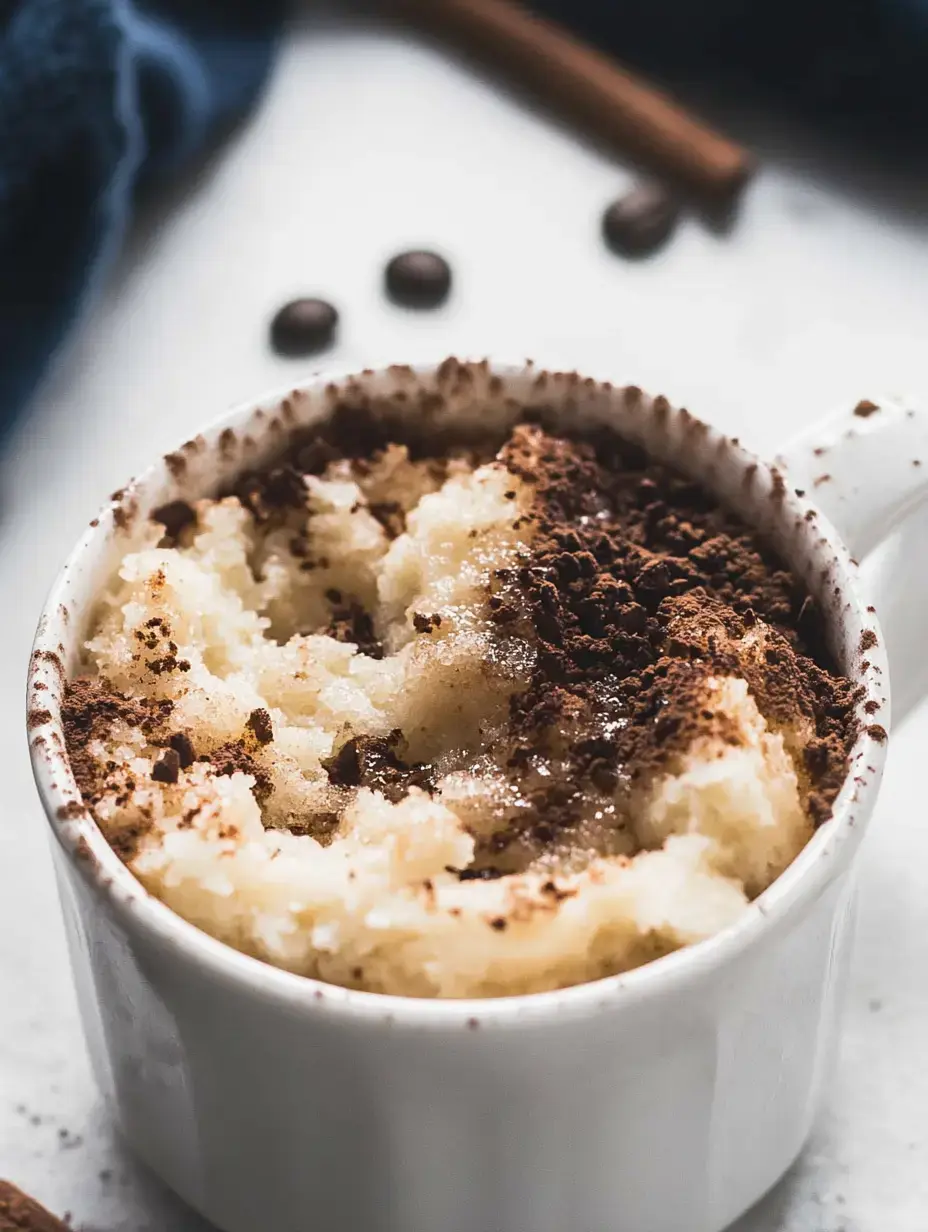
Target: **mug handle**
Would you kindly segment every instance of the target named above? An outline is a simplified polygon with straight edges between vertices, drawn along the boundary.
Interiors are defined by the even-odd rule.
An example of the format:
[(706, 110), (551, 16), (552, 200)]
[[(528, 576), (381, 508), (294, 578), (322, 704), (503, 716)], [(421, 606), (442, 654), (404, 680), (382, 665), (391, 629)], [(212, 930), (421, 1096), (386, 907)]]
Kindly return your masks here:
[(914, 513), (928, 498), (928, 416), (906, 400), (864, 400), (799, 434), (779, 455), (776, 463), (784, 470), (791, 486), (800, 490), (833, 523), (855, 561), (862, 563), (871, 592), (878, 596), (877, 609), (890, 664), (894, 719), (898, 724), (928, 691), (928, 654), (924, 653), (928, 632), (928, 561), (921, 567), (928, 534), (927, 510), (920, 516)]

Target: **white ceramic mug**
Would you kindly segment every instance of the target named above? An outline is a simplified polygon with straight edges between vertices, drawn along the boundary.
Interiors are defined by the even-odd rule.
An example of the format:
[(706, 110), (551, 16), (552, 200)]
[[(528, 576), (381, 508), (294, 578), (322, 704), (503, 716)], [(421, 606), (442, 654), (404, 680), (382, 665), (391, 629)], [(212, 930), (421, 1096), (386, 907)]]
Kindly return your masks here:
[[(450, 362), (310, 381), (298, 391), (241, 408), (142, 475), (88, 529), (57, 581), (40, 625), (29, 678), (30, 740), (37, 783), (55, 837), (54, 858), (87, 1040), (100, 1086), (132, 1146), (175, 1191), (225, 1232), (716, 1232), (761, 1197), (793, 1161), (807, 1137), (834, 1054), (851, 933), (854, 859), (878, 794), (888, 723), (888, 667), (880, 632), (850, 557), (870, 549), (926, 487), (928, 421), (898, 405), (842, 415), (792, 452), (789, 479), (689, 415), (639, 391), (534, 368)], [(329, 986), (261, 964), (201, 933), (147, 893), (115, 856), (83, 807), (65, 756), (59, 717), (63, 678), (75, 663), (95, 595), (131, 542), (134, 526), (167, 499), (203, 496), (278, 445), (294, 425), (314, 422), (340, 397), (360, 390), (412, 409), (439, 391), (443, 415), (503, 415), (514, 406), (546, 405), (571, 419), (605, 422), (696, 477), (769, 537), (823, 605), (837, 662), (862, 686), (862, 731), (833, 814), (786, 873), (723, 934), (629, 973), (557, 992), (482, 1001), (407, 1000)], [(845, 541), (819, 510), (827, 505)]]

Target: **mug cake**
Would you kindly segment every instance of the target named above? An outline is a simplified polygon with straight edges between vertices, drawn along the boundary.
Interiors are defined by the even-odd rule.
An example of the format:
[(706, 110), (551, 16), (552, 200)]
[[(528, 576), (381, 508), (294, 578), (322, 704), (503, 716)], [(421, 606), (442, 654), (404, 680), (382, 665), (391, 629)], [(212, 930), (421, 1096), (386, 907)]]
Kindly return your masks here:
[(294, 430), (277, 456), (206, 499), (165, 504), (134, 534), (99, 602), (63, 710), (68, 754), (82, 798), (113, 848), (149, 891), (190, 922), (230, 945), (279, 967), (346, 987), (413, 997), (497, 997), (556, 989), (628, 970), (725, 929), (784, 871), (831, 812), (857, 731), (855, 688), (831, 666), (816, 603), (762, 537), (697, 483), (601, 425), (573, 426), (537, 407), (498, 419), (440, 426), (347, 397), (317, 426)]

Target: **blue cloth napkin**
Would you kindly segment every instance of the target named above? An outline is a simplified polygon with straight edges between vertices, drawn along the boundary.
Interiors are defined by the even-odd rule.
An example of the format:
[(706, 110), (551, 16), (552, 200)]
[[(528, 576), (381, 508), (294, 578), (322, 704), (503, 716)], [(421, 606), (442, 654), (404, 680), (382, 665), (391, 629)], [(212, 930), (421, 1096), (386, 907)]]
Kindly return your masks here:
[(137, 188), (146, 178), (171, 172), (192, 157), (250, 106), (266, 77), (281, 28), (282, 0), (26, 0), (0, 0), (0, 434), (5, 430), (31, 393), (51, 354), (102, 277), (125, 232)]
[[(182, 166), (250, 106), (265, 79), (281, 29), (286, 0), (0, 0), (0, 436), (26, 401), (50, 357), (80, 309), (88, 303), (121, 243), (139, 184)], [(791, 107), (880, 141), (914, 135), (919, 156), (924, 156), (928, 108), (928, 0), (598, 0), (531, 0), (538, 10), (572, 25), (592, 41), (675, 84), (694, 82)]]

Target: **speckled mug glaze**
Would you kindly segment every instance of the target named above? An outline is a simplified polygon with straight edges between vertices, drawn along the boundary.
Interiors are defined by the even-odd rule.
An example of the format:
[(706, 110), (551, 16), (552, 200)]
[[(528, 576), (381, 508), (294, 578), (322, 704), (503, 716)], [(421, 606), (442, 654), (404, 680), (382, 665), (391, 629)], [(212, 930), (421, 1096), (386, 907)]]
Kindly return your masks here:
[[(851, 554), (872, 546), (925, 485), (911, 458), (928, 450), (926, 420), (896, 405), (844, 414), (792, 451), (787, 478), (687, 413), (639, 390), (538, 368), (447, 360), (440, 364), (314, 378), (297, 390), (241, 407), (131, 482), (87, 529), (53, 589), (39, 628), (29, 675), (29, 735), (37, 784), (54, 837), (53, 853), (86, 1035), (97, 1078), (119, 1124), (139, 1154), (183, 1198), (225, 1232), (303, 1232), (309, 1227), (381, 1232), (719, 1232), (776, 1181), (803, 1147), (834, 1055), (853, 918), (852, 864), (876, 798), (886, 751), (888, 669), (874, 610), (862, 596)], [(861, 734), (833, 814), (786, 873), (724, 933), (629, 973), (557, 992), (482, 1001), (406, 1000), (332, 987), (264, 965), (208, 937), (149, 895), (115, 856), (82, 805), (65, 754), (59, 715), (64, 678), (74, 665), (97, 592), (151, 510), (169, 499), (203, 496), (284, 444), (292, 428), (314, 422), (343, 396), (391, 405), (434, 421), (511, 417), (522, 407), (545, 405), (576, 422), (604, 422), (701, 481), (770, 538), (823, 604), (839, 666), (862, 685)], [(849, 541), (846, 546), (820, 509), (833, 510)]]

